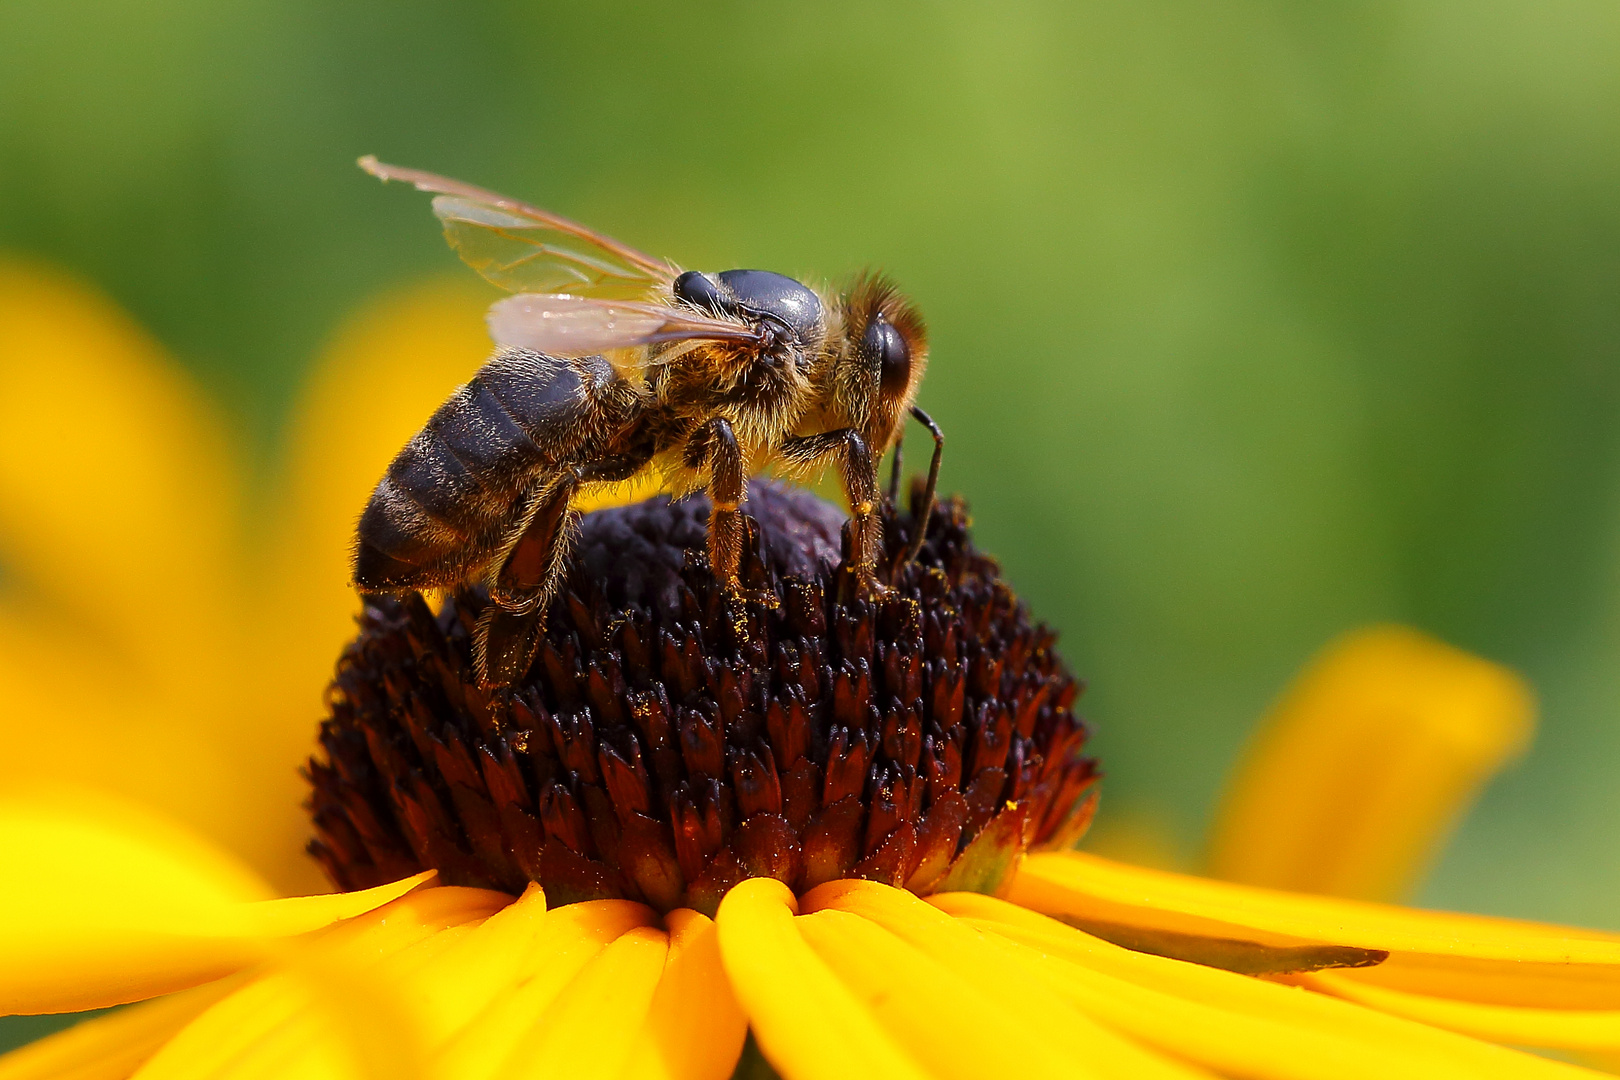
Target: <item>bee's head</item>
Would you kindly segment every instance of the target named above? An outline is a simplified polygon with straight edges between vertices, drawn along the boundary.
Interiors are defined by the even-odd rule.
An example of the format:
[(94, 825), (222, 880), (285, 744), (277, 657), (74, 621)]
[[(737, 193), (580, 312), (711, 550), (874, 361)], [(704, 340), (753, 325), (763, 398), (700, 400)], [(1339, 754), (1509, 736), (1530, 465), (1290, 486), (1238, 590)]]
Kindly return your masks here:
[(780, 362), (786, 360), (805, 370), (820, 350), (826, 337), (826, 318), (820, 298), (814, 291), (791, 277), (768, 271), (737, 269), (709, 275), (695, 270), (683, 273), (672, 283), (675, 298), (698, 310), (740, 320), (765, 332), (767, 345), (766, 355)]
[(866, 440), (875, 458), (891, 446), (917, 393), (927, 362), (927, 331), (920, 313), (888, 279), (871, 272), (859, 277), (839, 298), (841, 333), (833, 376), (833, 402)]

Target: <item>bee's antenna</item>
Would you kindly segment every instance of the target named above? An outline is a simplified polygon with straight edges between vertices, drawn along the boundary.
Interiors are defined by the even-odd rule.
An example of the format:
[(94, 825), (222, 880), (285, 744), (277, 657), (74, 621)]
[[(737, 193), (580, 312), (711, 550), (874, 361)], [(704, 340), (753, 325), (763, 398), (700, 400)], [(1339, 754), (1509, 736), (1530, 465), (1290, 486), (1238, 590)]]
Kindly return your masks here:
[(932, 435), (935, 444), (925, 488), (921, 511), (917, 517), (917, 530), (907, 548), (904, 563), (914, 561), (923, 545), (934, 505), (938, 478), (944, 446), (944, 436), (939, 427), (926, 412), (914, 405), (911, 409), (912, 414)]

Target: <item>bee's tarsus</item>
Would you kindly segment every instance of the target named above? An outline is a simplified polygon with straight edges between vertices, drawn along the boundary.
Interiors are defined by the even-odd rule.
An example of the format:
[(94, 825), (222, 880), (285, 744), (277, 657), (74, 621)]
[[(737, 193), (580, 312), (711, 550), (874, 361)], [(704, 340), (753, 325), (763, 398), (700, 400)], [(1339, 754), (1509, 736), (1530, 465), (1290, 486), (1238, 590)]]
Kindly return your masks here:
[(474, 668), (481, 688), (486, 690), (509, 686), (521, 679), (527, 672), (535, 654), (545, 623), (543, 609), (516, 614), (492, 602), (479, 617), (473, 642)]

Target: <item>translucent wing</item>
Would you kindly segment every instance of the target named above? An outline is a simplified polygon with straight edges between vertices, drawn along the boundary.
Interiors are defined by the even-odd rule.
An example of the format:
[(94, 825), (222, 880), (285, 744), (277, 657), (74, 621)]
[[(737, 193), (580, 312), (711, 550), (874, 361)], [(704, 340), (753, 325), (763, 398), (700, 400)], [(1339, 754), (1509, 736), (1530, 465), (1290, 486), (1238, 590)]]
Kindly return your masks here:
[(642, 299), (667, 292), (676, 270), (668, 264), (567, 219), (490, 191), (423, 171), (388, 165), (369, 155), (358, 160), (361, 168), (384, 181), (399, 180), (436, 195), (431, 206), (443, 225), (447, 240), (465, 262), (497, 286), (515, 292), (563, 293), (613, 299)]
[(501, 346), (530, 349), (553, 355), (585, 355), (601, 351), (685, 339), (702, 339), (745, 342), (759, 342), (760, 334), (742, 323), (702, 316), (659, 304), (607, 300), (564, 295), (520, 294), (494, 303), (487, 316), (491, 337)]

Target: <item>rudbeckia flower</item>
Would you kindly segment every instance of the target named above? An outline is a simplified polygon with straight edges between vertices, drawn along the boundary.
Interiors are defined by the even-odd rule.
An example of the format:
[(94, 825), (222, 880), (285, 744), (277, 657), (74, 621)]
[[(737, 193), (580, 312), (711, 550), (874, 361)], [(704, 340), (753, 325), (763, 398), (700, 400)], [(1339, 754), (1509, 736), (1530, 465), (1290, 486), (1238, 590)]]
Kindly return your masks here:
[[(1231, 881), (1144, 869), (1072, 850), (1097, 803), (1075, 679), (994, 566), (971, 546), (963, 506), (885, 518), (891, 550), (926, 528), (919, 563), (894, 572), (891, 598), (860, 598), (840, 561), (838, 513), (807, 494), (756, 484), (751, 586), (776, 589), (782, 608), (732, 620), (693, 548), (703, 508), (659, 499), (591, 515), (535, 667), (510, 694), (484, 694), (471, 676), (466, 630), (483, 602), (477, 593), (369, 603), (339, 660), (302, 793), (282, 780), (310, 746), (299, 682), (338, 654), (355, 601), (342, 590), (346, 528), (386, 456), (483, 351), (468, 340), (464, 367), (411, 403), (415, 418), (375, 439), (352, 387), (389, 384), (430, 337), (434, 302), (452, 326), (465, 318), (425, 293), (363, 327), (335, 353), (390, 366), (330, 368), (307, 407), (348, 443), (300, 448), (261, 551), (232, 547), (233, 481), (194, 396), (126, 322), (64, 282), (16, 272), (0, 282), (0, 372), (10, 402), (65, 376), (99, 392), (80, 431), (35, 418), (6, 434), (0, 527), (14, 573), (0, 646), (10, 700), (24, 702), (0, 816), (0, 1007), (17, 1014), (125, 1006), (0, 1059), (0, 1077), (332, 1076), (881, 1077), (1550, 1077), (1590, 1071), (1510, 1047), (1620, 1050), (1620, 937), (1579, 929), (1415, 910), (1323, 892), (1381, 895), (1400, 887), (1469, 795), (1528, 735), (1529, 698), (1511, 674), (1402, 630), (1373, 631), (1333, 649), (1281, 703), (1240, 774), (1217, 838), (1213, 865)], [(308, 849), (341, 892), (289, 898), (288, 836), (313, 837)], [(93, 480), (107, 493), (93, 508), (72, 497)], [(108, 552), (109, 519), (129, 530)]]

